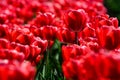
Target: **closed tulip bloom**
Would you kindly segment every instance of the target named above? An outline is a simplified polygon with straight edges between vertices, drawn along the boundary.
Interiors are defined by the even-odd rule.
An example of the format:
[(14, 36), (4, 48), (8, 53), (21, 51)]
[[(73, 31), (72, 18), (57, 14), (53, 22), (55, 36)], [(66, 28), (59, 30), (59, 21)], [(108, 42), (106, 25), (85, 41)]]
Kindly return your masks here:
[(79, 32), (80, 31), (84, 28), (86, 23), (88, 19), (87, 14), (83, 9), (78, 9), (80, 10), (70, 10), (64, 14), (66, 15), (63, 16), (63, 18), (67, 27), (71, 30), (75, 32)]
[(40, 33), (39, 33), (41, 38), (45, 40), (55, 40), (56, 38), (56, 33), (58, 30), (58, 28), (53, 26), (45, 26), (40, 28)]

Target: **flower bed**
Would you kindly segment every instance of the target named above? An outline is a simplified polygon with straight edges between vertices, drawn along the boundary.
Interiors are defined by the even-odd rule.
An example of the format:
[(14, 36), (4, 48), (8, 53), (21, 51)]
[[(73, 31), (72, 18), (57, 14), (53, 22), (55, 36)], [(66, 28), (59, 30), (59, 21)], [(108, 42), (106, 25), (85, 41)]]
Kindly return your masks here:
[(120, 80), (120, 31), (119, 22), (116, 17), (111, 17), (107, 14), (107, 10), (103, 4), (103, 0), (1, 0), (0, 3), (0, 80)]

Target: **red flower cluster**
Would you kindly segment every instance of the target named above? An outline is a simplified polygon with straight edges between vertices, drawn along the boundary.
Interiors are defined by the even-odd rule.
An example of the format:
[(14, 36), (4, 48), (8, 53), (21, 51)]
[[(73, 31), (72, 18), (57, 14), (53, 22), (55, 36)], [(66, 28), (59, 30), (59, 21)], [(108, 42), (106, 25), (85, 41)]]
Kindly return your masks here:
[[(118, 22), (117, 18), (110, 17), (105, 13), (104, 8), (100, 8), (103, 9), (103, 13), (99, 13), (99, 9), (95, 11), (94, 11), (96, 7), (94, 7), (92, 13), (89, 9), (87, 10), (83, 8), (82, 9), (78, 9), (70, 10), (63, 15), (63, 19), (65, 23), (69, 30), (71, 30), (74, 32), (78, 32), (79, 45), (71, 44), (65, 45), (67, 46), (62, 46), (62, 54), (63, 62), (62, 66), (63, 72), (67, 80), (118, 80), (120, 79), (119, 74), (120, 76), (119, 67), (120, 64), (119, 60), (120, 58), (117, 56), (120, 56), (120, 50), (119, 52), (120, 46), (120, 30), (118, 26)], [(95, 0), (94, 0), (89, 3), (94, 4), (94, 3)], [(102, 4), (101, 0), (99, 3), (99, 0), (97, 4)], [(88, 2), (86, 1), (85, 1), (83, 2)], [(101, 9), (100, 11), (102, 11)]]
[(69, 60), (64, 62), (62, 67), (63, 69), (63, 71), (67, 79), (74, 80), (119, 80), (120, 78), (120, 66), (119, 68), (120, 64), (120, 53), (119, 53), (112, 51), (108, 52), (110, 51), (103, 51), (105, 50), (101, 51), (100, 53), (96, 53), (96, 54), (92, 52), (87, 53), (87, 55), (82, 55), (78, 57), (78, 54), (77, 56), (76, 54), (77, 57), (69, 57)]
[[(0, 3), (0, 80), (34, 80), (36, 70), (34, 67), (44, 57), (44, 53), (47, 49), (51, 47), (55, 39), (58, 39), (62, 44), (63, 42), (62, 49), (62, 54), (63, 62), (62, 67), (64, 75), (67, 80), (109, 80), (119, 80), (120, 71), (119, 66), (120, 66), (119, 62), (120, 50), (120, 29), (118, 26), (118, 22), (117, 18), (110, 17), (106, 12), (106, 9), (103, 4), (103, 0), (1, 0)], [(78, 44), (73, 44), (76, 42)]]
[(35, 67), (32, 67), (31, 63), (27, 62), (19, 62), (15, 60), (11, 61), (7, 60), (1, 60), (0, 58), (0, 80), (34, 80), (35, 72)]

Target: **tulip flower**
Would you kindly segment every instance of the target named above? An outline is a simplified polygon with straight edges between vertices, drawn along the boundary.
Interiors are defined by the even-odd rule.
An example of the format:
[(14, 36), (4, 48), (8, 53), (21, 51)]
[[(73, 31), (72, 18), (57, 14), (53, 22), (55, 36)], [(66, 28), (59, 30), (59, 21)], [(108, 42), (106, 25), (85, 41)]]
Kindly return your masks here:
[(85, 55), (89, 54), (87, 53), (91, 51), (89, 47), (85, 46), (80, 46), (75, 44), (73, 45), (62, 46), (62, 56), (64, 61), (66, 61), (72, 59), (78, 58), (84, 55)]
[(57, 27), (51, 26), (43, 26), (42, 28), (41, 26), (39, 33), (40, 31), (40, 36), (38, 36), (45, 40), (55, 40), (57, 35), (56, 34), (56, 33), (58, 29)]
[(19, 62), (15, 60), (10, 61), (8, 60), (1, 60), (0, 58), (0, 80), (34, 80), (36, 70), (35, 67), (30, 64), (31, 63), (27, 61), (25, 62)]
[(77, 10), (70, 10), (65, 13), (63, 17), (63, 18), (65, 22), (65, 23), (69, 29), (75, 32), (79, 32), (80, 31), (84, 29), (82, 28), (84, 28), (86, 23), (88, 19), (87, 20), (88, 16), (87, 18), (87, 14), (83, 9), (79, 9)]
[[(65, 28), (60, 28), (59, 30), (58, 28), (57, 35), (57, 39), (61, 41), (62, 42), (70, 43), (74, 43), (75, 39), (75, 35), (73, 31), (72, 33), (69, 29)], [(69, 36), (70, 35), (72, 36)]]
[(7, 39), (1, 38), (0, 39), (0, 49), (9, 49), (10, 47), (10, 43)]
[(38, 27), (40, 27), (52, 24), (53, 20), (55, 19), (55, 15), (49, 12), (45, 13), (43, 13), (39, 12), (35, 19), (31, 22), (30, 23), (30, 24), (35, 25)]
[(75, 32), (76, 36), (76, 42), (78, 45), (78, 32), (83, 30), (88, 20), (87, 14), (83, 9), (80, 9), (76, 10), (70, 10), (65, 13), (63, 17), (64, 21), (66, 25), (70, 30)]
[(48, 41), (46, 40), (42, 40), (42, 39), (38, 37), (34, 38), (37, 39), (30, 45), (33, 46), (39, 46), (37, 47), (41, 48), (41, 53), (42, 53), (46, 50), (48, 45)]
[(107, 14), (107, 10), (103, 4), (104, 0), (0, 0), (0, 80), (66, 80), (120, 80), (120, 31), (119, 22), (116, 17), (111, 17)]
[(14, 50), (4, 49), (0, 49), (0, 59), (4, 59), (13, 60), (24, 61), (25, 59), (25, 55), (21, 52), (16, 51), (18, 50)]
[(97, 29), (96, 32), (97, 36), (100, 46), (104, 48), (111, 49), (111, 50), (117, 48), (120, 44), (120, 40), (117, 38), (120, 38), (120, 28), (115, 29), (114, 26), (104, 26), (102, 27)]
[(120, 63), (120, 53), (119, 53), (112, 51), (106, 53), (106, 50), (102, 50), (101, 52), (96, 54), (97, 53), (88, 52), (93, 54), (89, 54), (79, 57), (81, 58), (70, 59), (63, 62), (62, 66), (63, 72), (67, 80), (108, 80), (106, 79), (113, 80), (119, 80), (120, 78), (120, 67), (119, 69)]

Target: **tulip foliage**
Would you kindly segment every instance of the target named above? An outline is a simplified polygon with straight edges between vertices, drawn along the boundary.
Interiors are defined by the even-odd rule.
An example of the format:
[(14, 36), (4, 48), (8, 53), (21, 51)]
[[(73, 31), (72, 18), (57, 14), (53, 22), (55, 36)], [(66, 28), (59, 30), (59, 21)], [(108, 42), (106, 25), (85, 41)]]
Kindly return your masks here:
[(103, 0), (1, 0), (0, 3), (0, 80), (120, 80), (120, 31), (119, 22), (116, 17), (111, 17), (107, 14), (107, 10), (103, 4)]

